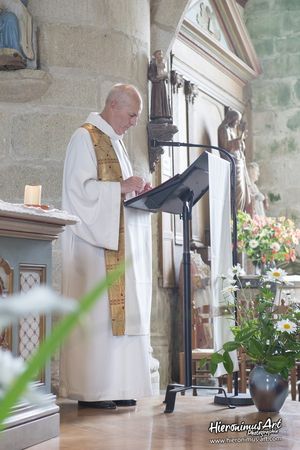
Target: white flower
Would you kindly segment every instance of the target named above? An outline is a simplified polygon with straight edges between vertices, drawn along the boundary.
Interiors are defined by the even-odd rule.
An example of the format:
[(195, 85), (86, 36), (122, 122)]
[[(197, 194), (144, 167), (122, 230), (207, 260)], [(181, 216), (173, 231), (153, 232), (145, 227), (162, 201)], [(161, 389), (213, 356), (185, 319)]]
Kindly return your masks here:
[(232, 279), (235, 276), (240, 277), (238, 276), (243, 276), (245, 275), (245, 271), (241, 266), (239, 262), (238, 264), (232, 267), (228, 272), (229, 275)]
[(246, 288), (251, 287), (251, 283), (252, 282), (248, 281), (245, 283), (245, 287), (248, 287)]
[(291, 333), (295, 332), (297, 328), (297, 326), (293, 321), (292, 323), (289, 319), (285, 319), (278, 322), (277, 322), (276, 326), (276, 330), (279, 331)]
[(236, 285), (229, 284), (231, 285), (227, 286), (223, 289), (222, 288), (222, 293), (225, 294), (232, 294), (239, 289), (238, 288)]
[(269, 270), (264, 278), (266, 281), (277, 282), (275, 281), (280, 281), (280, 282), (284, 281), (284, 276), (285, 278), (287, 274), (286, 271), (285, 271), (280, 268), (275, 268), (270, 270)]
[(259, 244), (257, 240), (253, 239), (252, 238), (249, 242), (249, 246), (252, 250), (253, 249), (257, 248)]
[(275, 242), (271, 244), (270, 247), (274, 252), (278, 252), (279, 251), (281, 247), (279, 243), (277, 242)]
[(41, 286), (30, 289), (27, 293), (20, 293), (13, 295), (8, 298), (0, 300), (0, 330), (13, 323), (17, 323), (20, 317), (25, 317), (29, 314), (37, 314), (35, 315), (54, 313), (70, 312), (74, 310), (77, 304), (77, 302), (73, 300), (63, 298), (49, 288), (44, 286)]
[[(2, 350), (0, 347), (0, 400), (4, 396), (6, 392), (19, 376), (24, 372), (26, 368), (26, 364), (24, 360), (20, 357), (14, 357), (11, 352), (7, 350)], [(28, 401), (34, 404), (42, 404), (48, 401), (48, 398), (41, 394), (43, 393), (37, 390), (36, 383), (29, 383), (26, 390), (23, 394), (23, 399)]]
[(18, 376), (25, 370), (25, 363), (21, 357), (13, 357), (10, 351), (0, 349), (0, 386), (1, 390), (6, 390), (9, 386), (15, 379)]

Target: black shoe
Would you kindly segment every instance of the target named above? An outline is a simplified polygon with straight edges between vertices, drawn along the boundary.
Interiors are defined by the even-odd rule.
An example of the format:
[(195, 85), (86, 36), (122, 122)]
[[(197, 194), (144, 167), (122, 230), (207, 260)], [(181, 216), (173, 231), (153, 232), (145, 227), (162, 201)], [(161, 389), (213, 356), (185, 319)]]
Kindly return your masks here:
[(89, 408), (104, 409), (108, 409), (113, 410), (111, 409), (116, 409), (116, 403), (112, 401), (78, 401), (78, 406), (80, 407)]
[(123, 407), (135, 406), (136, 404), (136, 400), (132, 399), (128, 399), (130, 400), (114, 400), (113, 402), (116, 406)]

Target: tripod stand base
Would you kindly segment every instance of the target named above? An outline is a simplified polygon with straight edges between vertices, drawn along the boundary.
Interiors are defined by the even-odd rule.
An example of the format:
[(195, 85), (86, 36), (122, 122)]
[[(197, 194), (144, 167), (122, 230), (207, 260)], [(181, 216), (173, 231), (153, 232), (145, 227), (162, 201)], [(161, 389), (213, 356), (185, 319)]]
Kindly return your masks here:
[(236, 406), (247, 406), (252, 405), (254, 404), (252, 399), (250, 395), (246, 393), (240, 393), (237, 395), (231, 394), (227, 394), (227, 399), (223, 394), (219, 394), (215, 395), (214, 399), (214, 403), (217, 404), (224, 405), (228, 405), (228, 404)]
[(222, 391), (224, 396), (225, 401), (224, 404), (228, 406), (229, 409), (233, 409), (236, 407), (231, 404), (228, 400), (226, 401), (227, 394), (224, 388), (220, 387), (205, 386), (193, 385), (188, 385), (188, 386), (180, 384), (171, 384), (167, 386), (167, 388), (164, 403), (166, 404), (165, 413), (172, 413), (174, 409), (175, 405), (176, 395), (177, 393), (181, 393), (181, 395), (185, 395), (186, 390), (193, 390), (193, 395), (197, 397), (197, 390), (218, 390), (221, 396)]

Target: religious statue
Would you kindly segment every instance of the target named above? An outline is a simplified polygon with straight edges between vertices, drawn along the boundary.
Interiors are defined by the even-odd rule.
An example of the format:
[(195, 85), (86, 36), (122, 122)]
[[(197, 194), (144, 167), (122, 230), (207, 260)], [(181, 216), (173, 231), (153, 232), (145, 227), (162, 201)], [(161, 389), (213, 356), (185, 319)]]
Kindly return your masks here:
[(269, 208), (268, 198), (261, 192), (256, 184), (258, 180), (260, 172), (259, 171), (259, 166), (256, 162), (252, 162), (248, 164), (248, 170), (250, 182), (250, 188), (251, 204), (250, 202), (249, 212), (252, 217), (255, 215), (261, 216), (265, 216), (265, 210)]
[(163, 57), (163, 52), (160, 50), (156, 50), (153, 54), (148, 70), (148, 79), (152, 82), (151, 97), (151, 110), (150, 117), (151, 121), (162, 122), (171, 122), (172, 119), (167, 91), (166, 86), (166, 82), (168, 79), (168, 74), (165, 61)]
[(243, 123), (241, 113), (235, 110), (229, 109), (226, 114), (224, 119), (218, 128), (218, 145), (232, 154), (235, 160), (236, 168), (236, 209), (239, 210), (245, 211), (251, 200), (250, 195), (250, 181), (246, 165), (245, 152), (245, 140), (247, 132), (245, 121)]
[(174, 134), (178, 132), (177, 126), (173, 124), (171, 110), (168, 97), (166, 84), (169, 78), (162, 50), (156, 50), (153, 54), (148, 69), (148, 79), (152, 82), (151, 95), (150, 121), (147, 126), (149, 142), (149, 161), (150, 171), (153, 172), (162, 154), (164, 153), (163, 148), (153, 144), (153, 142), (158, 140), (167, 141), (172, 140)]
[(0, 70), (21, 69), (26, 67), (28, 60), (34, 60), (34, 55), (32, 37), (33, 30), (32, 23), (32, 18), (26, 7), (29, 0), (0, 0)]

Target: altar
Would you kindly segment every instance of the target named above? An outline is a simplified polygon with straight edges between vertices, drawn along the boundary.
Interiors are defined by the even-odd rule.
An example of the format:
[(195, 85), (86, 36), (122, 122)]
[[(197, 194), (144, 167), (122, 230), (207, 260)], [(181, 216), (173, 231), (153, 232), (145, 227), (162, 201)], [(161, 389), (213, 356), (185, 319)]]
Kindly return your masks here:
[[(11, 204), (0, 200), (0, 300), (8, 301), (11, 294), (19, 292), (24, 293), (36, 286), (44, 284), (51, 286), (52, 280), (52, 243), (63, 231), (65, 226), (75, 224), (78, 219), (64, 211), (52, 208), (30, 207), (19, 204)], [(0, 448), (7, 450), (19, 450), (59, 435), (59, 408), (56, 404), (56, 398), (51, 392), (51, 372), (49, 360), (35, 381), (36, 388), (44, 393), (45, 401), (44, 405), (35, 406), (24, 402), (16, 405), (11, 415), (5, 423), (5, 430), (0, 433)], [(18, 324), (6, 329), (0, 336), (0, 346), (11, 350), (14, 355), (22, 357), (25, 361), (33, 354), (40, 344), (51, 331), (51, 319), (50, 315), (40, 316), (31, 314), (20, 320)]]

